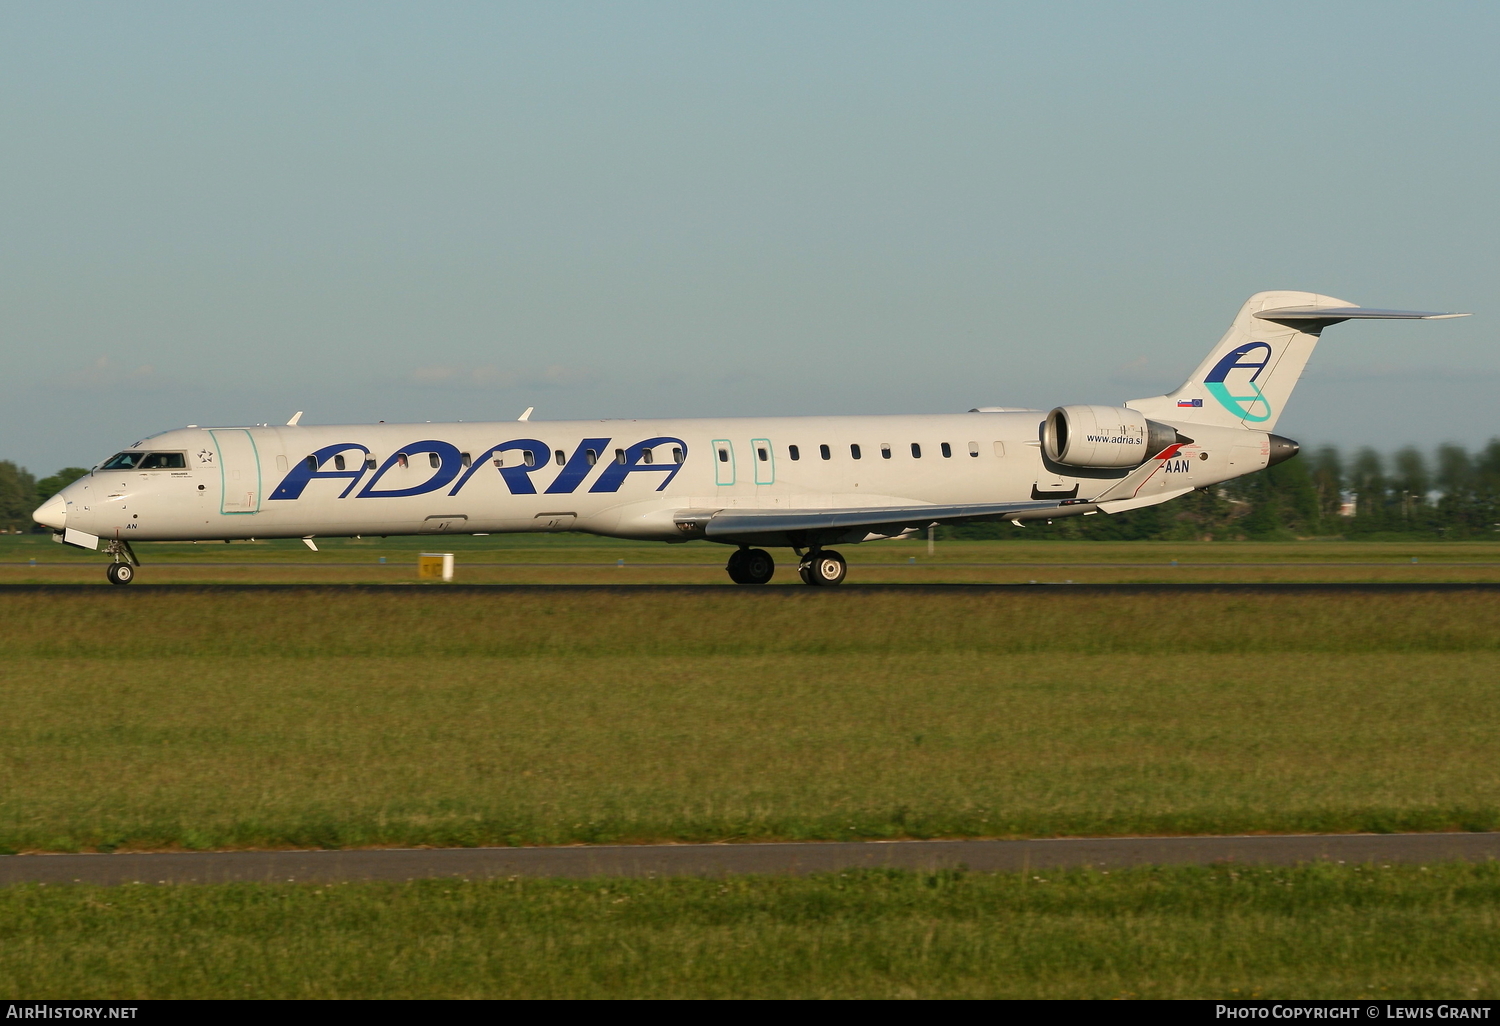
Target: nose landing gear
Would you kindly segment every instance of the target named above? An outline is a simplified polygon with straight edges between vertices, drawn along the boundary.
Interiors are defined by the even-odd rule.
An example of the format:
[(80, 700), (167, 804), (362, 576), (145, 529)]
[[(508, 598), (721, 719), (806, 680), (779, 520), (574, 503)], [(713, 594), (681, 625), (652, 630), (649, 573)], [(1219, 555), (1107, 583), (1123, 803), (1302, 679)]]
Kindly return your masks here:
[(114, 585), (126, 585), (133, 581), (135, 574), (135, 568), (141, 565), (129, 543), (120, 539), (114, 539), (107, 544), (106, 551), (112, 558), (111, 564), (107, 567), (106, 574), (110, 583)]
[(766, 550), (741, 548), (731, 555), (726, 566), (726, 570), (732, 581), (738, 584), (766, 584), (772, 579), (775, 569), (774, 560)]

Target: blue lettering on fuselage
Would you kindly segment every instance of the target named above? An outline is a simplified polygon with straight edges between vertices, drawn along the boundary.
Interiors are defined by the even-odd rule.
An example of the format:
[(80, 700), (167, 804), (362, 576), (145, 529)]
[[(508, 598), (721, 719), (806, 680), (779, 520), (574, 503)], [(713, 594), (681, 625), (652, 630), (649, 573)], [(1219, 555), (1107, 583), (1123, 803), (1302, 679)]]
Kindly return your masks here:
[[(538, 494), (531, 475), (549, 465), (552, 451), (547, 443), (531, 438), (519, 438), (491, 446), (464, 468), (462, 455), (452, 443), (431, 439), (412, 442), (386, 460), (357, 493), (355, 498), (394, 498), (428, 494), (454, 482), (447, 495), (456, 495), (485, 464), (493, 462), (511, 494)], [(327, 446), (298, 462), (270, 495), (271, 499), (296, 500), (312, 480), (332, 478), (350, 482), (337, 497), (349, 497), (373, 463), (368, 447), (348, 441)], [(686, 463), (687, 444), (679, 438), (661, 435), (629, 446), (606, 464), (590, 492), (617, 492), (631, 473), (664, 472), (666, 476), (655, 490), (662, 492)], [(570, 494), (580, 487), (595, 465), (605, 458), (610, 437), (582, 438), (545, 494)], [(431, 474), (418, 484), (399, 488), (378, 488), (379, 483), (394, 466), (408, 466), (424, 457), (436, 456), (438, 461)], [(358, 451), (358, 464), (350, 469), (321, 469), (341, 452)], [(676, 450), (663, 463), (647, 457), (647, 451), (670, 443)], [(503, 453), (517, 453), (516, 457), (504, 458)]]
[[(411, 443), (385, 461), (366, 485), (358, 493), (357, 498), (370, 497), (392, 498), (420, 495), (439, 489), (457, 476), (461, 469), (461, 457), (457, 448), (451, 444), (443, 441), (427, 439)], [(404, 488), (377, 490), (376, 486), (384, 475), (393, 467), (404, 461), (409, 464), (410, 458), (424, 454), (436, 454), (440, 462), (426, 481)]]
[[(606, 448), (611, 438), (607, 437), (583, 439), (567, 462), (560, 474), (546, 490), (546, 494), (566, 494), (574, 492), (590, 471), (597, 460), (599, 454), (606, 452)], [(593, 459), (588, 456), (592, 451)]]
[[(344, 498), (352, 491), (365, 470), (365, 458), (370, 452), (367, 448), (356, 443), (338, 443), (318, 450), (299, 462), (270, 495), (270, 500), (298, 499), (309, 482), (315, 479), (333, 478), (350, 480), (348, 485), (338, 497)], [(358, 451), (360, 455), (357, 468), (346, 470), (317, 470), (336, 455), (351, 450)]]
[[(497, 462), (497, 469), (512, 494), (536, 494), (536, 489), (529, 477), (531, 473), (547, 465), (550, 449), (546, 442), (524, 438), (507, 441), (491, 447), (482, 454), (463, 475), (449, 492), (450, 496), (456, 494), (483, 465), (496, 455), (508, 451), (517, 450), (522, 453), (522, 457), (506, 467), (503, 458)], [(525, 458), (530, 453), (530, 462)]]
[[(686, 442), (670, 436), (658, 436), (635, 444), (625, 450), (623, 463), (617, 460), (611, 462), (590, 490), (591, 493), (616, 492), (631, 473), (658, 471), (665, 471), (667, 476), (656, 490), (663, 491), (685, 464), (687, 449)], [(645, 451), (667, 443), (674, 443), (681, 451), (683, 462), (679, 463), (675, 458), (666, 463), (642, 462)]]

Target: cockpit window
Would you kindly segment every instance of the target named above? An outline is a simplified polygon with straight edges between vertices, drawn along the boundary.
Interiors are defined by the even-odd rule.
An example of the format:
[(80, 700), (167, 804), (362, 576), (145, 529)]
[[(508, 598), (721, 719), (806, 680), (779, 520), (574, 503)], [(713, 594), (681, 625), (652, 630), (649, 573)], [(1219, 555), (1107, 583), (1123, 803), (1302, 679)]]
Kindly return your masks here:
[(176, 452), (169, 452), (163, 453), (149, 453), (140, 464), (138, 469), (186, 469), (185, 454)]
[(136, 452), (122, 452), (112, 457), (103, 464), (100, 469), (106, 470), (135, 469), (145, 457), (146, 453)]

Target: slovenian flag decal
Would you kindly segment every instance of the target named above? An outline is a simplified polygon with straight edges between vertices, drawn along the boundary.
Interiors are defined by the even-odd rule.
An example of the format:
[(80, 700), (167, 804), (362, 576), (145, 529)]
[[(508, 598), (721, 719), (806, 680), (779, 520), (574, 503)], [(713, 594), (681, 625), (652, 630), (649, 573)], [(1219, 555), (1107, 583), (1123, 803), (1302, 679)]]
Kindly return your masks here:
[(1203, 405), (1203, 400), (1199, 398), (1188, 400), (1179, 400), (1176, 404), (1178, 408), (1201, 408)]

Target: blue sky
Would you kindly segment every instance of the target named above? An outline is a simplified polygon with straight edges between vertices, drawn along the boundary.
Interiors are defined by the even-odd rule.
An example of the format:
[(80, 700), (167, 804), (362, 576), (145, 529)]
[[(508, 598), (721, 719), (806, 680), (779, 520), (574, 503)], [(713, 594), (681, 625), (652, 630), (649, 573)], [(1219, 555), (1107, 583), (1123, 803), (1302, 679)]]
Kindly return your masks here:
[(941, 412), (993, 405), (1117, 402), (1174, 388), (1223, 332), (1242, 300), (1263, 288), (1311, 289), (1365, 305), (1475, 311), (1465, 321), (1332, 327), (1277, 430), (1302, 440), (1390, 448), (1500, 436), (1496, 290), (1500, 167), (1500, 7), (1492, 4), (1210, 4), (549, 3), (0, 4), (0, 453), (40, 472), (95, 461), (148, 432), (188, 423), (312, 422), (507, 419), (534, 405), (538, 417)]

